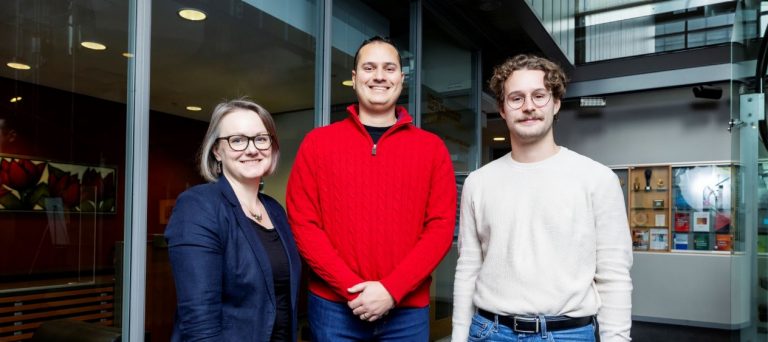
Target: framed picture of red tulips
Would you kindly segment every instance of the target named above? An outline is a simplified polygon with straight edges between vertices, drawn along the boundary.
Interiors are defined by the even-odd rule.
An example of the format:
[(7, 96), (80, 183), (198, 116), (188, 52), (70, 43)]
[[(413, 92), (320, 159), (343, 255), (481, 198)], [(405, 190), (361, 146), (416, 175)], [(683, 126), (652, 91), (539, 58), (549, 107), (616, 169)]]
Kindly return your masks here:
[[(116, 213), (116, 169), (102, 166), (91, 166), (75, 164), (61, 163), (31, 158), (0, 156), (0, 211), (34, 211), (63, 210), (69, 212)], [(63, 206), (55, 208), (46, 208), (46, 203), (52, 203), (51, 198), (60, 198)]]

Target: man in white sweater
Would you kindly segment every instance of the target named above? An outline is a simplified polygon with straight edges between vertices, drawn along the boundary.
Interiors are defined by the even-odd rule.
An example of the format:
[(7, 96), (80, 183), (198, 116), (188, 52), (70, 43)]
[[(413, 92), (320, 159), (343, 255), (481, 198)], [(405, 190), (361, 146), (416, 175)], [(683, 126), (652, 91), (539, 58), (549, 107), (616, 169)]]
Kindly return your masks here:
[(519, 55), (496, 67), (490, 85), (510, 133), (511, 153), (490, 163), (469, 175), (462, 190), (458, 261), (455, 277), (452, 341), (515, 341), (522, 339), (529, 341), (590, 341), (599, 338), (603, 341), (630, 341), (632, 285), (629, 272), (632, 264), (631, 241), (622, 192), (618, 179), (609, 168), (556, 144), (552, 130), (565, 90), (565, 75), (560, 67), (548, 60), (530, 55)]

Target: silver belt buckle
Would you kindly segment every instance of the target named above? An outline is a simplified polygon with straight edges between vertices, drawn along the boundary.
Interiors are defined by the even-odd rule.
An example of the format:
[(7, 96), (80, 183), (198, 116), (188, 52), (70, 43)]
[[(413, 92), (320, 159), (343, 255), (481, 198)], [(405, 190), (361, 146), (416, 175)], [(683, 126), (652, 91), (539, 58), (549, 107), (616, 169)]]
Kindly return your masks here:
[[(522, 333), (537, 333), (539, 332), (539, 328), (540, 322), (538, 317), (532, 318), (526, 318), (515, 316), (513, 318), (514, 327), (513, 328), (514, 331)], [(535, 330), (531, 331), (519, 329), (518, 326), (518, 320), (525, 322), (534, 322), (535, 324)]]

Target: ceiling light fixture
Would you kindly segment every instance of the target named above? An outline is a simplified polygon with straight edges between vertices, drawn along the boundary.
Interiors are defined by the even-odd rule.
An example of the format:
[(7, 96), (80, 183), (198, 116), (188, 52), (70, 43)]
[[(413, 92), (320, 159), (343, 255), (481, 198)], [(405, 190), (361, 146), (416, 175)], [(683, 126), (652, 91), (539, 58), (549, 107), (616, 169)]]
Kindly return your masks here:
[(191, 106), (186, 106), (186, 109), (189, 111), (201, 111), (203, 107), (197, 106), (189, 105)]
[(606, 105), (606, 99), (603, 97), (581, 97), (580, 100), (580, 106), (583, 107), (605, 107)]
[(206, 19), (207, 17), (206, 13), (198, 9), (190, 8), (182, 8), (177, 12), (180, 17), (187, 20), (194, 21), (201, 21)]
[(8, 62), (6, 65), (11, 68), (19, 70), (27, 70), (31, 69), (31, 66), (27, 64), (16, 62)]
[(97, 42), (89, 41), (83, 41), (80, 45), (88, 49), (100, 51), (102, 50), (106, 50), (107, 47), (103, 44)]
[(493, 137), (493, 141), (505, 141), (505, 137)]
[(12, 103), (20, 102), (22, 99), (22, 97), (20, 96), (15, 96), (17, 97), (12, 97), (10, 100), (11, 104)]
[(135, 56), (131, 53), (127, 52), (123, 52), (122, 55), (123, 56), (127, 58), (131, 58)]
[(351, 80), (344, 80), (342, 83), (342, 85), (351, 87), (352, 85), (353, 87), (353, 81)]

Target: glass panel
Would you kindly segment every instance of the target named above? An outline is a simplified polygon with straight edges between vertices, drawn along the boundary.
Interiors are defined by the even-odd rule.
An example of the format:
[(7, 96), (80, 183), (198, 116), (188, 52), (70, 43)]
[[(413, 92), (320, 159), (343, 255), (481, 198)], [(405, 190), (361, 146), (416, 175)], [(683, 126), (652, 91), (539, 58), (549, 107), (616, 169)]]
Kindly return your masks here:
[[(633, 1), (606, 1), (581, 2), (571, 14), (571, 18), (563, 18), (565, 22), (575, 21), (575, 52), (564, 50), (569, 59), (581, 64), (624, 57), (645, 55), (729, 43), (731, 39), (736, 2), (717, 0), (690, 2), (686, 1), (666, 1), (653, 3)], [(545, 26), (554, 38), (562, 40), (562, 33)], [(546, 6), (538, 12), (555, 10)], [(543, 14), (536, 12), (541, 20)]]
[(152, 340), (165, 341), (170, 340), (176, 301), (174, 283), (171, 273), (163, 234), (177, 196), (187, 188), (204, 182), (199, 173), (196, 157), (214, 107), (221, 101), (247, 97), (270, 111), (276, 123), (280, 148), (280, 162), (275, 173), (264, 179), (264, 192), (285, 205), (285, 187), (298, 146), (305, 135), (314, 125), (314, 103), (316, 32), (319, 1), (309, 0), (268, 1), (247, 0), (243, 1), (205, 1), (195, 2), (206, 16), (205, 20), (195, 21), (183, 19), (177, 11), (188, 6), (172, 1), (153, 1), (152, 26), (149, 169), (147, 208), (147, 231), (151, 238), (147, 250), (147, 287), (146, 302), (146, 329), (152, 336)]
[(628, 207), (629, 211), (629, 224), (632, 232), (633, 246), (634, 251), (650, 251), (665, 252), (669, 250), (669, 221), (670, 200), (669, 187), (670, 179), (668, 166), (650, 167), (629, 167), (628, 181), (632, 183), (628, 193), (629, 197)]
[(754, 83), (755, 67), (753, 63), (757, 56), (759, 41), (757, 9), (758, 3), (747, 3), (739, 2), (733, 21), (731, 60), (734, 78), (731, 84), (731, 92), (735, 94), (731, 103), (731, 157), (736, 163), (731, 184), (733, 211), (733, 220), (737, 229), (733, 240), (734, 255), (731, 259), (731, 309), (733, 325), (742, 328), (736, 331), (740, 341), (766, 340), (766, 269), (765, 256), (759, 254), (760, 233), (757, 221), (758, 193), (758, 136), (756, 126), (756, 118), (764, 113), (764, 97), (758, 84), (751, 90), (749, 85)]
[(445, 30), (441, 28), (434, 16), (427, 12), (424, 17), (423, 33), (422, 82), (422, 128), (433, 132), (442, 138), (449, 150), (456, 172), (467, 172), (475, 169), (478, 156), (476, 152), (476, 118), (479, 110), (475, 102), (477, 87), (475, 76), (478, 71), (474, 64), (474, 52), (463, 46)]
[[(72, 304), (73, 314), (65, 316), (111, 326), (114, 318), (115, 258), (116, 241), (122, 240), (123, 228), (124, 169), (126, 105), (126, 58), (121, 54), (127, 50), (128, 7), (126, 2), (90, 1), (0, 1), (0, 56), (2, 63), (0, 70), (0, 298), (0, 310), (5, 318), (0, 323), (0, 340), (29, 338), (39, 322), (66, 317), (57, 311), (53, 303), (73, 299), (70, 290), (82, 290), (81, 304)], [(19, 296), (34, 295), (25, 300)]]
[[(476, 169), (478, 160), (476, 132), (477, 128), (476, 119), (479, 112), (476, 102), (479, 84), (475, 81), (479, 69), (475, 66), (476, 56), (473, 51), (460, 43), (448, 32), (456, 32), (449, 28), (441, 27), (441, 23), (432, 12), (425, 11), (422, 28), (423, 40), (421, 99), (421, 127), (436, 134), (442, 138), (450, 153), (457, 176), (457, 185), (461, 185), (468, 172)], [(450, 335), (450, 327), (452, 311), (454, 274), (458, 257), (457, 247), (455, 242), (433, 275), (432, 308), (433, 321), (431, 326), (432, 338), (440, 338)]]
[(623, 193), (625, 206), (629, 207), (628, 206), (628, 194), (629, 188), (628, 179), (629, 175), (628, 174), (629, 170), (624, 168), (613, 168), (614, 173), (616, 174), (619, 180), (621, 188)]
[(342, 120), (347, 117), (346, 107), (357, 102), (357, 98), (351, 84), (351, 71), (355, 69), (354, 62), (355, 53), (362, 42), (376, 35), (390, 38), (397, 46), (400, 52), (402, 69), (406, 76), (402, 93), (397, 103), (407, 107), (409, 91), (407, 87), (409, 76), (412, 70), (413, 57), (410, 46), (410, 2), (401, 0), (384, 2), (372, 1), (334, 0), (333, 5), (332, 37), (331, 88), (331, 122)]
[(689, 250), (730, 252), (734, 250), (733, 245), (733, 238), (737, 232), (737, 228), (733, 221), (733, 205), (734, 198), (731, 193), (734, 168), (730, 166), (701, 165), (703, 166), (672, 167), (672, 221), (673, 243), (671, 247), (674, 251), (685, 251)]

